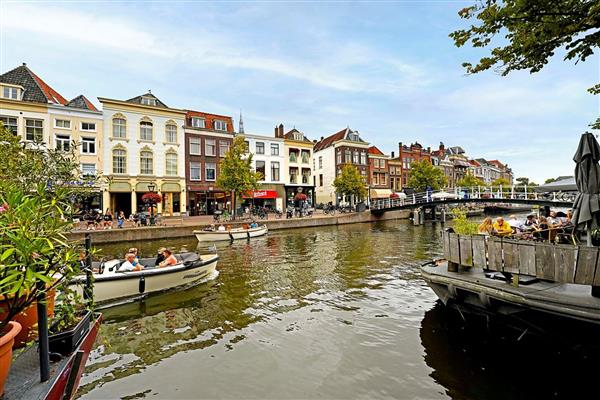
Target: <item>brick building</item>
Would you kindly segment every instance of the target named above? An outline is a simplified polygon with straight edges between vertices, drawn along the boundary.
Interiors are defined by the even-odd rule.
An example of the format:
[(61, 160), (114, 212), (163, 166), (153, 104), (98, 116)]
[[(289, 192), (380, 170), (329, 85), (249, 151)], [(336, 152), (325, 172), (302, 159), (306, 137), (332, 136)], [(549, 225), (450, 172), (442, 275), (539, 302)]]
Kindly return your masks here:
[(431, 163), (431, 148), (424, 149), (422, 145), (417, 142), (411, 144), (407, 146), (400, 142), (399, 145), (399, 155), (398, 159), (401, 164), (402, 188), (407, 187), (409, 181), (412, 162), (416, 161), (425, 160)]
[(369, 194), (370, 199), (378, 199), (389, 198), (391, 194), (389, 174), (389, 164), (390, 157), (384, 154), (375, 146), (368, 147), (368, 159), (369, 167), (368, 172)]

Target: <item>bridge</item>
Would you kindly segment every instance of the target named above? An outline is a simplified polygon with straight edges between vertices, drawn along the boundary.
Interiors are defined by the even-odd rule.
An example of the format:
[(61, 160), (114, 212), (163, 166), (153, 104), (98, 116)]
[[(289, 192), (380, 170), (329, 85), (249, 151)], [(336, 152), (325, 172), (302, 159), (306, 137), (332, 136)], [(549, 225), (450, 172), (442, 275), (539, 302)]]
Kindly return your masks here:
[(425, 208), (434, 208), (439, 205), (454, 204), (477, 203), (492, 204), (490, 203), (511, 204), (536, 205), (544, 207), (556, 207), (567, 208), (572, 206), (576, 196), (577, 192), (547, 192), (539, 193), (531, 190), (526, 186), (519, 186), (501, 187), (458, 187), (426, 192), (415, 193), (404, 198), (395, 198), (371, 200), (370, 211), (375, 214), (381, 214), (387, 211), (394, 210)]

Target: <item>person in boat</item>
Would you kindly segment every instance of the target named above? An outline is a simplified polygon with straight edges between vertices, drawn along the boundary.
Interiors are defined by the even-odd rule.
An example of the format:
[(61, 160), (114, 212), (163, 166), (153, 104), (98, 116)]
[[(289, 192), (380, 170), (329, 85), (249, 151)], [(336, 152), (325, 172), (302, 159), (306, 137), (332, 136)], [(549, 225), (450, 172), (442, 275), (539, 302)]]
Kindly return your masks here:
[(502, 217), (498, 217), (494, 223), (493, 226), (493, 233), (499, 236), (505, 236), (509, 235), (513, 233), (513, 231), (510, 225), (506, 222), (504, 220)]
[(493, 230), (493, 225), (492, 218), (490, 217), (486, 217), (483, 221), (478, 227), (478, 232), (479, 234), (488, 235), (492, 234)]
[(155, 261), (155, 266), (159, 266), (161, 262), (165, 260), (164, 251), (165, 253), (166, 248), (162, 247), (160, 248), (159, 248), (157, 253), (157, 257)]
[(258, 227), (258, 223), (256, 221), (252, 221), (250, 225), (250, 228), (256, 228)]
[(164, 259), (163, 261), (159, 263), (159, 267), (165, 267), (175, 265), (179, 262), (177, 260), (170, 249), (164, 249), (163, 253)]
[(250, 226), (248, 223), (243, 223), (242, 225), (242, 229), (247, 230), (251, 227)]
[(224, 231), (226, 230), (225, 227), (224, 225), (223, 227), (222, 223), (220, 226), (219, 224), (218, 231)]
[(136, 266), (139, 264), (138, 249), (136, 248), (130, 248), (128, 251), (128, 253), (132, 253), (135, 256), (133, 265)]
[(136, 260), (136, 255), (132, 253), (127, 253), (125, 257), (125, 262), (123, 262), (119, 268), (119, 271), (139, 271), (143, 269), (142, 265), (138, 263), (134, 265), (135, 258)]

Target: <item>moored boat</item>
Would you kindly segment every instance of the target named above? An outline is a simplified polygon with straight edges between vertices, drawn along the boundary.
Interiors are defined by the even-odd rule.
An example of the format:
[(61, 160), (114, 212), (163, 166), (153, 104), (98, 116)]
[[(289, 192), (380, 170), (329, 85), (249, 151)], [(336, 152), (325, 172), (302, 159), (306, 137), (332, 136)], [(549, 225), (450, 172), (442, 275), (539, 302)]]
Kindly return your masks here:
[[(137, 298), (144, 295), (192, 285), (215, 274), (217, 263), (219, 256), (215, 254), (200, 255), (191, 252), (174, 255), (179, 262), (173, 266), (161, 267), (154, 266), (155, 259), (140, 259), (140, 263), (146, 267), (139, 271), (120, 271), (119, 267), (121, 263), (118, 259), (95, 265), (99, 271), (93, 273), (94, 286), (93, 290), (95, 305), (110, 305)], [(82, 296), (85, 284), (85, 276), (79, 276), (70, 285)]]
[(203, 230), (196, 230), (193, 232), (199, 241), (229, 241), (241, 239), (248, 239), (265, 235), (268, 231), (267, 225), (262, 225), (254, 228), (234, 228), (227, 230), (215, 230), (211, 229)]

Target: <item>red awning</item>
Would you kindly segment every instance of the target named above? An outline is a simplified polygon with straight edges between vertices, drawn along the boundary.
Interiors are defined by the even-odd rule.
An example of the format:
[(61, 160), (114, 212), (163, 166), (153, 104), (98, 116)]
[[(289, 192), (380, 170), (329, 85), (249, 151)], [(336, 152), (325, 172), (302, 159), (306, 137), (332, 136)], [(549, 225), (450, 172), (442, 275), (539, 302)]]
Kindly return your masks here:
[(279, 196), (277, 196), (277, 191), (273, 190), (255, 190), (257, 191), (252, 191), (247, 193), (247, 195), (243, 196), (244, 198), (265, 199), (275, 199)]

